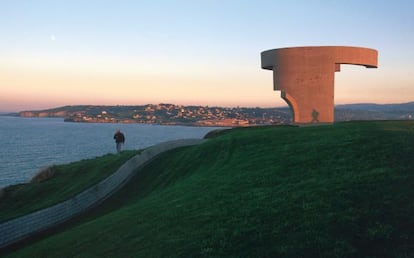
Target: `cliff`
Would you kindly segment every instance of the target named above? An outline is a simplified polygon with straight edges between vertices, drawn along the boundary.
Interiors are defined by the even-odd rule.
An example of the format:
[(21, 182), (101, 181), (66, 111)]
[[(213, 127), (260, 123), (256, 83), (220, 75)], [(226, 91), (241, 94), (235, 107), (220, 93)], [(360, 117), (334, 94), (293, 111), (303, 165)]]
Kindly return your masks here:
[(19, 116), (22, 117), (66, 117), (68, 114), (68, 112), (64, 110), (55, 112), (43, 111), (25, 111), (19, 112)]

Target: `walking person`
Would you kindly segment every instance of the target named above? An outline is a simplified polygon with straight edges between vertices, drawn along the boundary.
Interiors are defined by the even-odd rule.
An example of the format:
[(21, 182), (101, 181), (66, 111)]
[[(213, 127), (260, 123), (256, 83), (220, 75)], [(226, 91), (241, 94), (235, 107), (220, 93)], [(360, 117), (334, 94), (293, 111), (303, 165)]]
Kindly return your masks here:
[(116, 144), (116, 148), (118, 155), (121, 151), (121, 148), (125, 141), (125, 137), (123, 133), (118, 129), (115, 134), (113, 138), (115, 139)]

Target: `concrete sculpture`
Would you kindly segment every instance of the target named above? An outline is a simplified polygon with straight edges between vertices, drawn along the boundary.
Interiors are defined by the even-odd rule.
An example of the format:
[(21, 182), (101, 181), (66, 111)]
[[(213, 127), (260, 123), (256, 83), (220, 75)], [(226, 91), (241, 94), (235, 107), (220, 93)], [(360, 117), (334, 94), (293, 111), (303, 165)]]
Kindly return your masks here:
[(263, 69), (273, 70), (274, 90), (280, 90), (282, 98), (286, 101), (293, 111), (294, 123), (298, 124), (319, 123), (334, 123), (334, 73), (340, 71), (340, 65), (345, 64), (362, 65), (368, 68), (377, 68), (378, 51), (368, 48), (341, 46), (317, 46), (315, 47), (302, 47), (284, 48), (268, 50), (261, 53), (261, 65)]

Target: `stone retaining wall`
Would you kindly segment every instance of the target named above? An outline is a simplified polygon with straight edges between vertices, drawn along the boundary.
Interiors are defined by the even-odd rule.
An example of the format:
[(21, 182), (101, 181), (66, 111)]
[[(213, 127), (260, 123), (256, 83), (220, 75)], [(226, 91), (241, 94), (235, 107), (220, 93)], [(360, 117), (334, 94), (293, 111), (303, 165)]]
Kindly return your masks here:
[(135, 156), (122, 165), (117, 171), (99, 183), (91, 187), (72, 198), (50, 207), (31, 213), (27, 215), (10, 220), (0, 224), (0, 249), (4, 248), (10, 245), (51, 227), (68, 220), (78, 214), (98, 204), (103, 201), (120, 188), (133, 176), (134, 172), (137, 168), (141, 167), (147, 163), (160, 153), (179, 147), (199, 144), (206, 140), (200, 139), (184, 139), (162, 143), (149, 147), (140, 154)]

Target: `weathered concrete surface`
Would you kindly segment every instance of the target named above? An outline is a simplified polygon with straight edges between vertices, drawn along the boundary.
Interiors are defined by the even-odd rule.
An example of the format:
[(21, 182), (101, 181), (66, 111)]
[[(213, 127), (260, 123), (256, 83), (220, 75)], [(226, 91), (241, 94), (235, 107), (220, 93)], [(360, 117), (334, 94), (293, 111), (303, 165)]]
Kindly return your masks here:
[(66, 221), (80, 213), (97, 205), (118, 190), (133, 176), (137, 169), (143, 166), (149, 162), (159, 154), (166, 151), (180, 147), (193, 145), (203, 143), (206, 139), (184, 139), (161, 143), (150, 147), (146, 149), (140, 154), (135, 156), (122, 165), (117, 171), (97, 184), (89, 188), (72, 198), (50, 207), (4, 222), (0, 224), (0, 250), (12, 244)]
[(314, 47), (302, 47), (284, 48), (268, 50), (261, 53), (261, 65), (263, 69), (273, 70), (274, 86), (274, 90), (281, 90), (281, 96), (289, 105), (293, 111), (295, 124), (318, 123), (334, 123), (334, 73), (340, 70), (340, 64), (345, 64), (362, 65), (368, 68), (377, 68), (378, 51), (368, 48), (341, 46), (316, 46)]

